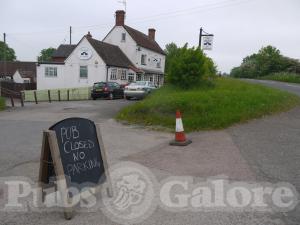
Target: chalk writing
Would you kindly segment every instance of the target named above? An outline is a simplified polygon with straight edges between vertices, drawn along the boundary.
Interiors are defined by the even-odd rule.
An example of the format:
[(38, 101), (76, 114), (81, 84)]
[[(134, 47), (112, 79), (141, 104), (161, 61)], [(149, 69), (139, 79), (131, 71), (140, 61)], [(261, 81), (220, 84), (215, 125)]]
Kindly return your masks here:
[(90, 140), (82, 140), (80, 141), (67, 141), (64, 143), (63, 144), (65, 153), (71, 153), (72, 151), (76, 151), (82, 149), (89, 149), (93, 150), (94, 146), (94, 142), (93, 142)]
[(68, 186), (75, 186), (79, 185), (82, 188), (86, 182), (96, 184), (105, 180), (104, 171), (103, 159), (102, 159), (100, 146), (98, 141), (97, 132), (95, 124), (91, 121), (87, 119), (81, 118), (68, 118), (57, 123), (50, 128), (51, 130), (55, 130), (58, 142), (58, 145), (65, 175), (68, 176), (67, 183)]
[(100, 164), (97, 160), (97, 158), (93, 158), (95, 159), (90, 159), (83, 162), (79, 162), (71, 164), (68, 164), (67, 167), (68, 174), (71, 175), (79, 174), (98, 167), (99, 168), (100, 168)]

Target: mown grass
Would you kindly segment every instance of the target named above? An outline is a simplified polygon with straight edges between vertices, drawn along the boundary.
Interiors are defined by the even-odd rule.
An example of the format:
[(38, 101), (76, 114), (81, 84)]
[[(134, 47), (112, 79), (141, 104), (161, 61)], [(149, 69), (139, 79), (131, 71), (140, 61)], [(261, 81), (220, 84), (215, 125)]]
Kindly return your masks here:
[(261, 77), (260, 79), (265, 80), (271, 80), (284, 82), (295, 83), (300, 83), (300, 75), (295, 73), (275, 73), (273, 74)]
[(0, 111), (4, 110), (6, 106), (6, 103), (4, 98), (2, 97), (0, 97)]
[(196, 89), (188, 90), (184, 90), (168, 85), (163, 87), (142, 101), (136, 103), (125, 108), (118, 113), (116, 119), (120, 121), (126, 121), (132, 124), (139, 124), (149, 126), (160, 127), (174, 129), (175, 123), (175, 114), (176, 108), (180, 110), (183, 116), (184, 127), (186, 131), (193, 131), (225, 128), (233, 124), (246, 121), (250, 119), (257, 118), (277, 112), (284, 111), (289, 109), (300, 103), (299, 97), (286, 92), (256, 84), (251, 84), (243, 81), (227, 78), (216, 79), (214, 87), (200, 87)]

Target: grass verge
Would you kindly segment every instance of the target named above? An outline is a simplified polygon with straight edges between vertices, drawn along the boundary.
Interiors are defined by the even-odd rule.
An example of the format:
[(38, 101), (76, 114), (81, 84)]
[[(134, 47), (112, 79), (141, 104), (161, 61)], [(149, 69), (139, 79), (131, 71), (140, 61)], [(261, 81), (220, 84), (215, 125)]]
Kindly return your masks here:
[(6, 103), (4, 98), (2, 97), (0, 97), (0, 111), (4, 110), (6, 106)]
[(118, 114), (116, 119), (120, 121), (125, 121), (131, 124), (137, 124), (149, 126), (157, 126), (170, 129), (174, 129), (175, 123), (175, 112), (177, 108), (182, 112), (183, 116), (184, 127), (187, 132), (193, 131), (225, 128), (233, 124), (246, 121), (250, 119), (257, 118), (273, 113), (287, 110), (295, 106), (300, 103), (299, 97), (295, 95), (279, 90), (267, 87), (257, 84), (251, 84), (243, 81), (227, 78), (217, 79), (214, 87), (202, 87), (197, 89), (187, 90), (182, 90), (169, 85), (163, 87), (152, 94), (142, 101), (124, 108)]
[(275, 73), (270, 75), (264, 76), (258, 79), (267, 80), (271, 80), (284, 82), (295, 83), (300, 83), (300, 75), (295, 73)]

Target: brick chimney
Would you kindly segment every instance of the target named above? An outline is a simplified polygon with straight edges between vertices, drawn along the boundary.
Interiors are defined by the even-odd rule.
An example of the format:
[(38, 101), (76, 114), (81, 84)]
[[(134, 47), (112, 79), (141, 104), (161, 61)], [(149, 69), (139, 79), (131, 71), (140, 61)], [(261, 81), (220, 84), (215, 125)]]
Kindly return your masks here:
[(125, 11), (121, 10), (117, 10), (115, 15), (116, 19), (116, 24), (114, 25), (119, 26), (124, 26), (125, 22)]
[(92, 38), (92, 36), (89, 30), (88, 32), (85, 36), (88, 38)]
[(151, 40), (155, 41), (155, 34), (156, 30), (153, 28), (149, 28), (148, 31), (148, 36)]

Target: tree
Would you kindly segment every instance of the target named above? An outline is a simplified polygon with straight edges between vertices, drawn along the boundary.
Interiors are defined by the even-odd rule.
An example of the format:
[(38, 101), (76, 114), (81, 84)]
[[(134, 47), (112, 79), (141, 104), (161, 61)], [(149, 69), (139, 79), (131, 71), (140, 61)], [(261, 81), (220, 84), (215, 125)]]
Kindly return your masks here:
[(212, 77), (216, 75), (217, 73), (217, 67), (211, 58), (207, 57), (206, 57), (204, 65), (205, 65), (206, 75), (205, 73), (206, 78)]
[(206, 56), (199, 48), (188, 48), (186, 44), (185, 46), (176, 50), (175, 54), (170, 61), (169, 69), (168, 74), (168, 81), (173, 84), (180, 87), (184, 88), (188, 88), (199, 85), (202, 82), (215, 75), (216, 75), (216, 67), (211, 59)]
[(166, 55), (165, 70), (165, 77), (166, 81), (168, 79), (168, 75), (170, 70), (170, 64), (172, 63), (170, 63), (175, 56), (179, 49), (177, 45), (176, 44), (172, 42), (172, 43), (166, 45), (165, 51)]
[(0, 61), (5, 61), (3, 60), (10, 61), (15, 61), (16, 59), (16, 57), (14, 49), (10, 48), (7, 44), (1, 41), (0, 42)]
[(259, 51), (256, 58), (257, 65), (258, 71), (257, 69), (258, 74), (257, 75), (259, 76), (263, 76), (272, 73), (276, 72), (280, 72), (282, 70), (281, 65), (282, 58), (283, 58), (279, 50), (272, 46), (267, 46), (263, 48), (259, 50)]
[(54, 52), (56, 49), (51, 47), (46, 49), (41, 50), (40, 55), (38, 57), (38, 62), (45, 62), (50, 61), (52, 60), (52, 56)]
[(249, 78), (253, 78), (260, 77), (268, 75), (272, 73), (283, 72), (289, 72), (293, 71), (293, 72), (297, 73), (297, 68), (300, 68), (300, 64), (298, 60), (293, 59), (283, 56), (278, 49), (274, 47), (269, 45), (260, 49), (258, 53), (248, 56), (244, 58), (241, 65), (237, 68), (233, 68), (231, 72), (231, 76), (236, 77)]
[(300, 74), (300, 64), (299, 60), (287, 57), (284, 56), (282, 62), (281, 61), (282, 66), (286, 72), (295, 73), (296, 73)]

